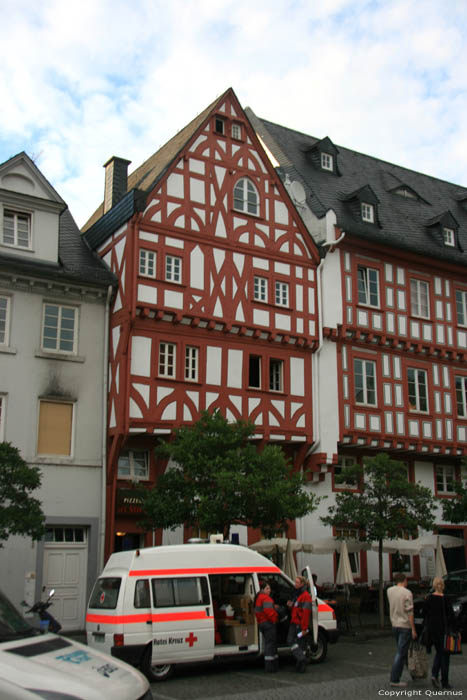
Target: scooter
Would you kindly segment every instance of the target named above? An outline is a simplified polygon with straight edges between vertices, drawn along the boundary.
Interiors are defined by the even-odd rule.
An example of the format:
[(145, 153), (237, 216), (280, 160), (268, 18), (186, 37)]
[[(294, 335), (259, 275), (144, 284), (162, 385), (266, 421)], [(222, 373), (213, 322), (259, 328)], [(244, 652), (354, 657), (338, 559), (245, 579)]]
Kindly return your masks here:
[[(48, 598), (45, 602), (41, 601), (36, 602), (31, 608), (26, 611), (26, 613), (34, 613), (38, 615), (40, 620), (39, 629), (42, 635), (48, 632), (59, 633), (62, 626), (47, 610), (52, 604), (51, 599), (56, 591), (53, 588), (49, 594)], [(22, 605), (27, 607), (27, 603), (23, 600)]]

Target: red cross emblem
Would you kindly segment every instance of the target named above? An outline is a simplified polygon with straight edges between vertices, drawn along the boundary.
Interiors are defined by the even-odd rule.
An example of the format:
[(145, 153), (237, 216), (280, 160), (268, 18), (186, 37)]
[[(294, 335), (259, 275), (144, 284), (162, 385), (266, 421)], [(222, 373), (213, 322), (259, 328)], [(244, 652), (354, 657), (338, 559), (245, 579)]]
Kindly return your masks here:
[(198, 641), (198, 638), (194, 636), (192, 632), (190, 632), (190, 635), (184, 640), (189, 644), (190, 648), (191, 648), (196, 641)]

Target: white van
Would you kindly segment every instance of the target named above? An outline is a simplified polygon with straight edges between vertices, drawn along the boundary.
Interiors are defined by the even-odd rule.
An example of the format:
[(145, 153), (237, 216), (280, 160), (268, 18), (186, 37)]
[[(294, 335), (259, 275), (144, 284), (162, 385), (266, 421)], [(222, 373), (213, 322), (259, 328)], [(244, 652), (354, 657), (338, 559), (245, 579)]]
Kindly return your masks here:
[[(93, 589), (86, 616), (87, 644), (142, 668), (150, 681), (163, 680), (171, 674), (174, 664), (205, 661), (221, 657), (261, 654), (263, 641), (258, 629), (254, 613), (254, 602), (261, 579), (270, 582), (273, 600), (282, 607), (278, 626), (279, 648), (284, 647), (289, 623), (286, 601), (292, 598), (294, 590), (293, 582), (273, 563), (255, 551), (239, 545), (221, 544), (189, 544), (155, 547), (112, 554)], [(318, 663), (326, 657), (328, 643), (336, 643), (338, 635), (334, 610), (317, 598), (313, 610), (314, 623), (308, 653), (310, 662)]]

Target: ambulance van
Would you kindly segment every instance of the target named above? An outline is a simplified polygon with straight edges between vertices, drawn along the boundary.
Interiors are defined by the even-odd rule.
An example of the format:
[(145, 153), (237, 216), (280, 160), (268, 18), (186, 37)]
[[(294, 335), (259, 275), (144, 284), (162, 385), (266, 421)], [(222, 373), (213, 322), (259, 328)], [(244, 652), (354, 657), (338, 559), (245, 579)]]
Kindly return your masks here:
[[(293, 599), (294, 583), (271, 561), (254, 551), (240, 545), (222, 544), (187, 544), (146, 548), (112, 554), (93, 589), (86, 616), (87, 644), (141, 668), (150, 681), (164, 680), (170, 676), (176, 664), (199, 662), (242, 655), (262, 655), (263, 643), (254, 615), (254, 601), (262, 579), (270, 583), (274, 600), (279, 606), (279, 622), (278, 626), (279, 648), (285, 648), (289, 619), (287, 600)], [(338, 635), (334, 609), (315, 597), (312, 584), (313, 610), (308, 657), (311, 664), (325, 660), (328, 643), (336, 643)], [(305, 570), (308, 580), (312, 581), (310, 572)]]

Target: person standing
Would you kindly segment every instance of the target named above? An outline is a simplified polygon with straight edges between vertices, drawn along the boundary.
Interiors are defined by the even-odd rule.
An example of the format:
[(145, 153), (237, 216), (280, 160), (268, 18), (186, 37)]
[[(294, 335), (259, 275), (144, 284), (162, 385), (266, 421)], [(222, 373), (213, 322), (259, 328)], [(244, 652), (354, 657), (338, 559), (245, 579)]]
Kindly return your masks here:
[(312, 610), (312, 598), (306, 587), (306, 579), (301, 576), (297, 576), (294, 583), (295, 589), (295, 593), (294, 600), (288, 601), (288, 605), (291, 609), (291, 621), (287, 638), (287, 644), (290, 645), (292, 653), (296, 660), (296, 670), (303, 673), (306, 669), (306, 656), (305, 654), (306, 638), (309, 633), (309, 627), (310, 617)]
[(391, 586), (387, 591), (389, 606), (391, 623), (396, 642), (397, 648), (391, 671), (390, 680), (391, 686), (400, 687), (407, 687), (407, 682), (401, 680), (404, 663), (406, 663), (408, 650), (411, 639), (416, 639), (417, 635), (414, 621), (413, 606), (413, 597), (412, 592), (407, 589), (407, 576), (403, 573), (395, 573), (393, 578), (395, 585)]
[(255, 605), (254, 609), (259, 628), (264, 638), (264, 659), (266, 672), (274, 672), (278, 670), (277, 635), (277, 631), (276, 624), (278, 620), (278, 614), (275, 608), (273, 599), (271, 597), (271, 586), (266, 582), (262, 581), (260, 584), (260, 590), (255, 600)]
[[(444, 591), (445, 585), (443, 579), (436, 576), (433, 580), (433, 591), (427, 598), (424, 607), (424, 624), (427, 631), (427, 646), (433, 645), (436, 651), (433, 662), (432, 669), (432, 683), (435, 688), (451, 689), (453, 687), (449, 683), (449, 668), (450, 656), (449, 652), (444, 649), (444, 635), (457, 626), (454, 612), (451, 604), (444, 595)], [(441, 671), (441, 686), (438, 678)]]

